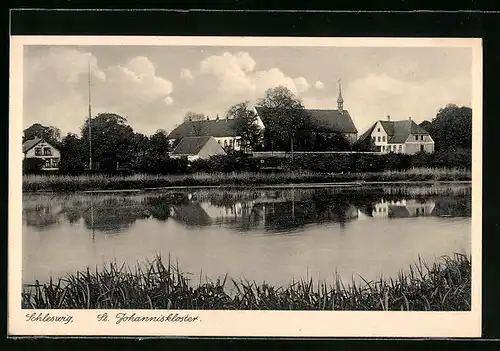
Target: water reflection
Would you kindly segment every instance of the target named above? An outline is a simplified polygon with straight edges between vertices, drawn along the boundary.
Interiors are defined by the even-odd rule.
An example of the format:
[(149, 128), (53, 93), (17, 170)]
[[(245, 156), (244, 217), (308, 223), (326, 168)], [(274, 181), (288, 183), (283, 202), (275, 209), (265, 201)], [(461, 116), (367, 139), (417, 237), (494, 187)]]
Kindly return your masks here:
[(137, 220), (148, 219), (165, 222), (172, 220), (190, 229), (208, 226), (225, 226), (241, 231), (260, 229), (270, 232), (280, 232), (297, 229), (313, 223), (337, 223), (342, 229), (351, 222), (360, 219), (390, 219), (433, 216), (446, 217), (471, 217), (471, 196), (469, 187), (458, 193), (405, 195), (396, 194), (389, 188), (372, 189), (368, 191), (321, 189), (292, 189), (257, 191), (224, 191), (169, 192), (160, 195), (149, 193), (130, 195), (122, 194), (57, 196), (27, 195), (23, 196), (23, 219), (27, 226), (43, 230), (54, 226), (63, 221), (73, 224), (83, 221), (85, 228), (94, 232), (113, 234), (122, 233), (135, 224)]
[(328, 279), (338, 272), (347, 280), (359, 274), (367, 279), (377, 279), (380, 275), (393, 276), (420, 257), (433, 262), (436, 256), (470, 250), (471, 187), (440, 187), (374, 187), (358, 189), (280, 189), (210, 190), (99, 194), (23, 194), (23, 281), (28, 282), (63, 276), (89, 266), (93, 267), (115, 260), (133, 265), (158, 253), (178, 259), (185, 272), (203, 272), (212, 280), (225, 273), (234, 278), (245, 277), (251, 280), (266, 281), (272, 284), (287, 284), (290, 280), (312, 274), (315, 278)]

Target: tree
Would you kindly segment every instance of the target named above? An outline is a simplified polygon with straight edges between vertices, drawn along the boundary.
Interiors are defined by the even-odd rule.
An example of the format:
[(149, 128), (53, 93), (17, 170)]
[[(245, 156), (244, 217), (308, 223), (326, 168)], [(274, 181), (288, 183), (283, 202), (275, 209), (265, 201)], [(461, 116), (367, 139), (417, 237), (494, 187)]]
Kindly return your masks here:
[(461, 148), (472, 149), (472, 109), (468, 107), (459, 107), (453, 104), (449, 104), (445, 107), (440, 109), (436, 116), (432, 121), (429, 130), (430, 135), (434, 139), (436, 150)]
[(131, 157), (130, 166), (135, 169), (140, 168), (144, 168), (145, 162), (145, 158), (149, 148), (150, 141), (148, 137), (143, 134), (139, 133), (134, 133), (134, 134), (130, 142), (131, 153)]
[(201, 113), (197, 113), (190, 111), (188, 111), (185, 116), (184, 119), (184, 121), (201, 121), (206, 119), (205, 115)]
[(60, 146), (61, 155), (60, 166), (60, 171), (64, 173), (78, 173), (84, 170), (84, 166), (88, 159), (85, 159), (85, 146), (81, 139), (77, 135), (72, 133), (68, 133), (63, 139)]
[(58, 147), (61, 140), (61, 131), (57, 128), (53, 126), (44, 126), (39, 123), (35, 123), (23, 131), (23, 143), (28, 140), (32, 139), (36, 137), (43, 139), (51, 144)]
[(240, 142), (242, 151), (252, 150), (256, 150), (260, 148), (262, 144), (263, 136), (261, 128), (257, 123), (257, 114), (249, 108), (249, 101), (244, 101), (244, 102), (236, 104), (230, 107), (226, 113), (226, 118), (234, 119), (235, 127), (234, 125), (236, 135), (241, 136)]
[(168, 171), (169, 161), (170, 159), (168, 153), (170, 149), (170, 145), (165, 131), (159, 130), (149, 138), (149, 146), (146, 154), (144, 160), (143, 168), (149, 172), (162, 173)]
[(372, 152), (376, 151), (376, 147), (374, 142), (372, 138), (369, 136), (361, 140), (357, 140), (351, 148), (355, 151)]
[(265, 96), (258, 101), (258, 105), (269, 108), (269, 116), (266, 127), (266, 137), (267, 147), (276, 148), (286, 150), (293, 150), (295, 145), (296, 140), (299, 140), (299, 147), (302, 146), (310, 140), (310, 135), (308, 132), (310, 125), (310, 118), (305, 112), (303, 102), (297, 97), (287, 88), (283, 86), (280, 86), (266, 90)]
[[(133, 129), (126, 123), (126, 119), (119, 115), (112, 113), (101, 113), (92, 119), (91, 133), (93, 165), (97, 165), (100, 169), (107, 170), (116, 170), (117, 165), (127, 165), (131, 160), (133, 151), (131, 142), (134, 137)], [(89, 160), (89, 122), (87, 119), (82, 127), (82, 141), (85, 146), (84, 151), (85, 160)]]
[(425, 120), (418, 125), (421, 127), (428, 132), (429, 132), (430, 129), (432, 124), (430, 121), (426, 120)]

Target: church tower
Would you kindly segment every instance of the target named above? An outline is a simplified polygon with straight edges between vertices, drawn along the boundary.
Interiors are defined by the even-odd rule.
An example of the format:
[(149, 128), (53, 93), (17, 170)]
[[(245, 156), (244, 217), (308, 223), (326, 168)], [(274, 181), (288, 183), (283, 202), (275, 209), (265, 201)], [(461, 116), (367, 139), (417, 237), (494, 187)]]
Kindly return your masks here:
[(344, 101), (342, 95), (340, 79), (338, 81), (339, 88), (339, 92), (337, 102), (338, 111), (342, 112), (343, 110), (343, 103)]

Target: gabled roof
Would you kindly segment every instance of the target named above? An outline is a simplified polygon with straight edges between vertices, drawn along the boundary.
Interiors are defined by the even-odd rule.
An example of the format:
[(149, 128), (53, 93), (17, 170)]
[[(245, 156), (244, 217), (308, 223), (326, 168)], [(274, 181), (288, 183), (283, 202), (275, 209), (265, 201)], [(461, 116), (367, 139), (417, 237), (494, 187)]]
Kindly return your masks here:
[(217, 120), (189, 121), (183, 123), (177, 127), (168, 135), (168, 139), (180, 139), (184, 137), (209, 136), (220, 137), (231, 137), (235, 136), (235, 130), (234, 126), (235, 124), (235, 119), (221, 119)]
[(412, 120), (408, 120), (394, 121), (384, 121), (380, 120), (375, 123), (364, 133), (360, 136), (358, 140), (361, 141), (371, 135), (371, 134), (377, 123), (381, 124), (388, 136), (388, 143), (393, 144), (400, 144), (405, 142), (411, 134), (428, 135), (429, 133), (424, 129), (418, 125)]
[[(357, 133), (357, 130), (348, 111), (346, 110), (338, 111), (340, 110), (320, 109), (304, 109), (304, 111), (311, 119), (313, 130), (317, 132), (332, 132), (353, 133)], [(269, 123), (270, 120), (276, 117), (276, 114), (271, 113), (273, 108), (263, 107), (255, 107), (258, 114), (265, 125)]]
[(200, 137), (183, 137), (177, 146), (171, 153), (173, 155), (197, 155), (200, 151), (205, 145), (212, 137), (210, 136), (204, 136)]
[(27, 140), (23, 143), (22, 148), (23, 153), (25, 153), (34, 147), (43, 140), (35, 136), (35, 138), (33, 139)]

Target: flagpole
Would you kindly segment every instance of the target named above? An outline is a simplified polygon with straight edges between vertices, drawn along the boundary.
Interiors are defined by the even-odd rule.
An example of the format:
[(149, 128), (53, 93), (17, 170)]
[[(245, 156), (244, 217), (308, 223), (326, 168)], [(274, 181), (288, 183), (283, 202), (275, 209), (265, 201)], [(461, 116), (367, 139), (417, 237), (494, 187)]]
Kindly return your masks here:
[(89, 107), (88, 105), (89, 111), (88, 110), (89, 116), (88, 114), (89, 122), (89, 169), (91, 172), (93, 168), (92, 165), (92, 129), (91, 122), (92, 118), (91, 111), (91, 83), (90, 64), (90, 60), (88, 63), (88, 97)]

